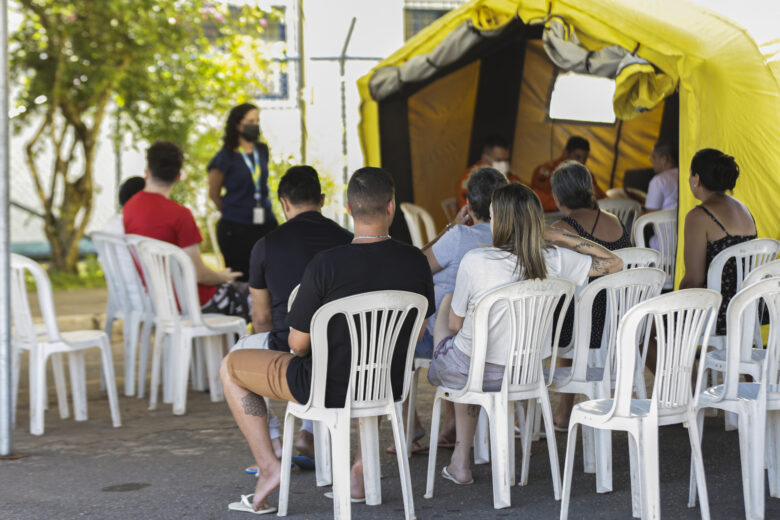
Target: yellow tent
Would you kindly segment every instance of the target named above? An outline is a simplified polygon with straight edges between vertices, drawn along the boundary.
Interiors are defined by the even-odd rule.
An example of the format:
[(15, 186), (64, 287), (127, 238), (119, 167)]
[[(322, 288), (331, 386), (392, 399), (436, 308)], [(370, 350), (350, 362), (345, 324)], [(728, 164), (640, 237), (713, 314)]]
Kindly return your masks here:
[[(399, 200), (420, 203), (442, 224), (441, 200), (454, 195), (457, 178), (479, 157), (481, 144), (487, 134), (502, 133), (512, 141), (512, 170), (527, 181), (534, 166), (559, 156), (568, 135), (583, 135), (591, 141), (591, 157), (588, 164), (602, 188), (620, 185), (625, 170), (649, 167), (648, 155), (659, 134), (679, 138), (680, 174), (679, 235), (682, 239), (684, 216), (695, 204), (687, 183), (691, 157), (699, 148), (716, 147), (736, 157), (742, 173), (733, 194), (748, 205), (756, 220), (759, 236), (780, 238), (780, 213), (773, 208), (780, 195), (780, 61), (756, 43), (746, 31), (730, 19), (680, 0), (474, 0), (449, 13), (423, 30), (358, 81), (361, 100), (359, 132), (366, 164), (386, 167), (395, 175)], [(624, 68), (618, 75), (614, 106), (618, 121), (613, 125), (556, 121), (547, 116), (551, 89), (557, 70), (541, 46), (542, 28), (552, 20), (561, 20), (573, 29), (582, 45), (592, 52), (616, 45), (649, 63)], [(682, 246), (678, 248), (677, 282), (683, 270)]]

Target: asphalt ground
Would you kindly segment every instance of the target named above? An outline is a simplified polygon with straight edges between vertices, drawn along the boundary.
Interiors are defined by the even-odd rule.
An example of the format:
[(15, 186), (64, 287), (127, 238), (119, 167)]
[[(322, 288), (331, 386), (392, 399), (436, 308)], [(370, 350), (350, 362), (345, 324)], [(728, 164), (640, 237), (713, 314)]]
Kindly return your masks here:
[[(100, 369), (97, 350), (87, 355), (89, 421), (60, 420), (50, 373), (45, 435), (38, 437), (28, 434), (29, 425), (26, 356), (23, 360), (16, 428), (14, 432), (14, 451), (26, 457), (0, 461), (0, 519), (134, 518), (145, 519), (190, 519), (247, 518), (247, 513), (227, 511), (227, 504), (254, 490), (254, 479), (242, 470), (253, 461), (225, 403), (211, 403), (208, 393), (189, 390), (187, 416), (172, 416), (170, 405), (161, 404), (157, 411), (148, 411), (148, 401), (122, 395), (122, 365), (121, 334), (116, 334), (113, 349), (123, 426), (112, 429), (106, 396), (99, 388)], [(437, 476), (448, 460), (449, 450), (439, 450), (435, 494), (433, 499), (423, 499), (428, 453), (414, 455), (410, 462), (417, 519), (522, 517), (548, 520), (559, 517), (560, 502), (554, 500), (546, 441), (533, 442), (528, 485), (511, 488), (512, 508), (493, 510), (490, 464), (474, 466), (474, 485), (460, 487)], [(707, 418), (702, 443), (712, 519), (744, 518), (737, 431), (724, 432), (722, 417)], [(632, 517), (627, 442), (624, 433), (613, 435), (613, 493), (596, 494), (594, 476), (582, 472), (580, 444), (575, 465), (570, 518), (622, 519)], [(686, 430), (680, 426), (661, 427), (659, 436), (662, 516), (666, 518), (700, 518), (700, 509), (687, 507), (690, 452)], [(313, 470), (293, 472), (288, 517), (305, 519), (332, 518), (332, 502), (322, 495), (327, 488), (316, 488)], [(383, 503), (379, 506), (352, 505), (353, 518), (403, 518), (403, 505), (395, 457), (381, 450)], [(433, 391), (421, 378), (418, 404), (423, 424), (429, 425)], [(72, 315), (64, 317), (70, 326), (84, 326), (75, 311), (88, 309), (87, 320), (99, 320), (99, 308), (74, 304)], [(780, 500), (770, 498), (766, 491), (766, 518), (780, 518)], [(564, 464), (566, 433), (556, 435), (561, 471)], [(391, 444), (389, 425), (384, 421), (380, 431), (382, 447)], [(283, 417), (283, 404), (271, 405), (278, 417)], [(278, 495), (274, 492), (270, 501), (275, 504)]]

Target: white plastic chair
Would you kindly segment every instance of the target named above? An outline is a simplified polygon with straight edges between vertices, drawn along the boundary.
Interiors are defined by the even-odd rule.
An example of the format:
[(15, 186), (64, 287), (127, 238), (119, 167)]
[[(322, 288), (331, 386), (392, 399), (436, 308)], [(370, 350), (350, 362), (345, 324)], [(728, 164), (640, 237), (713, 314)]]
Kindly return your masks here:
[[(68, 355), (75, 421), (87, 421), (87, 400), (84, 350), (91, 348), (100, 348), (102, 365), (110, 407), (113, 427), (121, 427), (121, 421), (109, 339), (105, 332), (97, 330), (86, 330), (70, 332), (60, 332), (57, 323), (51, 286), (45, 271), (34, 261), (21, 255), (11, 254), (11, 310), (14, 328), (14, 349), (29, 350), (30, 419), (30, 430), (33, 435), (42, 435), (44, 431), (44, 410), (46, 406), (46, 363), (49, 356)], [(45, 324), (46, 334), (39, 334), (34, 325), (25, 287), (25, 272), (29, 272), (35, 281), (39, 305)], [(69, 416), (66, 392), (58, 390), (61, 419)], [(64, 388), (64, 376), (61, 362), (57, 359), (53, 364), (55, 377)], [(16, 359), (13, 378), (18, 385), (18, 350), (15, 351)]]
[[(414, 204), (403, 202), (400, 206), (408, 226), (414, 247), (421, 248), (436, 236), (436, 230), (434, 222), (430, 214), (423, 208)], [(422, 227), (424, 227), (426, 237), (423, 237)], [(419, 224), (422, 220), (422, 226)]]
[(162, 346), (165, 336), (171, 336), (171, 380), (173, 391), (173, 414), (180, 415), (186, 414), (187, 382), (191, 359), (193, 340), (203, 338), (211, 401), (216, 402), (224, 398), (218, 372), (223, 355), (223, 345), (220, 340), (223, 336), (231, 345), (235, 338), (246, 333), (247, 327), (244, 318), (214, 314), (202, 315), (199, 301), (194, 266), (189, 256), (180, 248), (166, 242), (148, 238), (139, 242), (137, 246), (148, 277), (147, 281), (156, 309), (155, 339), (153, 355), (150, 400), (150, 409), (156, 409), (161, 365)]
[[(454, 402), (481, 406), (486, 413), (490, 424), (490, 443), (494, 509), (505, 508), (511, 506), (510, 487), (515, 481), (514, 422), (515, 408), (510, 402), (529, 400), (529, 416), (538, 399), (541, 403), (545, 426), (555, 498), (560, 499), (560, 469), (552, 419), (552, 412), (542, 367), (542, 356), (552, 337), (555, 353), (563, 320), (559, 320), (553, 337), (552, 333), (554, 310), (562, 298), (566, 309), (575, 289), (574, 284), (566, 280), (547, 279), (517, 282), (491, 291), (480, 299), (473, 311), (473, 344), (471, 361), (467, 383), (462, 389), (437, 387), (433, 405), (426, 493), (425, 498), (433, 498), (437, 446), (442, 398)], [(499, 392), (483, 392), (483, 381), (485, 362), (489, 345), (489, 319), (502, 310), (505, 314), (500, 318), (509, 324), (509, 337), (503, 382)], [(523, 438), (523, 461), (520, 485), (527, 483), (530, 455), (530, 428), (532, 421), (526, 420)]]
[[(688, 289), (665, 294), (636, 305), (625, 314), (618, 328), (617, 351), (617, 377), (614, 398), (589, 400), (575, 405), (570, 419), (564, 475), (563, 496), (560, 519), (568, 519), (569, 499), (578, 425), (582, 425), (597, 429), (625, 431), (629, 434), (633, 515), (647, 520), (660, 518), (660, 496), (658, 426), (683, 423), (688, 429), (703, 519), (709, 519), (709, 511), (698, 427), (691, 392), (691, 376), (699, 339), (707, 337), (714, 324), (722, 295), (707, 289)], [(657, 363), (651, 399), (632, 399), (637, 365), (637, 346), (641, 339), (641, 332), (649, 316), (654, 321), (657, 341)]]
[(636, 219), (633, 229), (633, 240), (636, 247), (647, 248), (644, 232), (647, 226), (652, 225), (658, 243), (661, 256), (661, 264), (656, 266), (667, 272), (667, 279), (664, 289), (669, 290), (673, 289), (677, 246), (677, 208), (668, 210), (655, 211), (642, 216)]
[(221, 270), (225, 269), (224, 257), (221, 252), (221, 249), (218, 242), (216, 229), (217, 223), (221, 217), (221, 212), (211, 212), (206, 219), (206, 225), (210, 243), (217, 262), (217, 269)]
[(623, 270), (631, 269), (639, 267), (657, 267), (661, 265), (662, 258), (660, 252), (649, 248), (629, 247), (613, 251), (613, 253), (620, 257), (623, 262)]
[(452, 222), (457, 214), (458, 210), (459, 210), (457, 197), (449, 197), (441, 201), (441, 206), (444, 213), (446, 217), (448, 222)]
[[(125, 395), (129, 396), (135, 394), (135, 373), (136, 351), (140, 340), (140, 347), (144, 361), (141, 369), (145, 372), (151, 333), (155, 318), (154, 313), (124, 236), (108, 233), (94, 232), (91, 238), (97, 250), (109, 290), (109, 299), (106, 315), (106, 332), (111, 339), (112, 322), (120, 316), (123, 320)], [(138, 395), (142, 398), (144, 382), (139, 369), (138, 380)]]
[[(614, 361), (618, 326), (626, 312), (637, 304), (659, 295), (665, 280), (665, 273), (658, 268), (636, 268), (601, 277), (591, 282), (582, 290), (575, 305), (573, 358), (571, 367), (555, 367), (551, 390), (563, 393), (584, 394), (589, 399), (600, 399), (609, 398), (615, 381)], [(594, 452), (595, 456), (596, 487), (598, 493), (612, 492), (612, 466), (611, 431), (598, 431), (594, 436), (589, 429), (583, 427), (583, 446), (586, 472), (594, 468)], [(601, 348), (597, 350), (590, 349), (593, 307), (598, 294), (606, 291), (606, 310)], [(634, 389), (639, 398), (645, 398), (644, 362), (637, 363)], [(600, 358), (597, 363), (588, 363), (594, 357)], [(641, 359), (645, 358), (643, 349)]]
[[(334, 518), (348, 520), (351, 516), (350, 491), (350, 420), (358, 417), (367, 505), (381, 505), (378, 424), (378, 416), (389, 415), (394, 437), (406, 518), (410, 519), (415, 517), (408, 459), (401, 415), (401, 404), (408, 393), (414, 348), (425, 318), (427, 300), (419, 294), (400, 291), (377, 291), (343, 298), (324, 305), (312, 316), (311, 328), (312, 381), (309, 401), (305, 404), (287, 403), (284, 432), (292, 432), (294, 417), (323, 422), (330, 432), (332, 443)], [(352, 351), (349, 382), (346, 401), (343, 408), (325, 408), (325, 400), (328, 358), (328, 326), (332, 318), (342, 315), (348, 324)], [(278, 516), (287, 516), (292, 448), (292, 435), (284, 435)], [(394, 400), (390, 377), (391, 363), (396, 348), (406, 348), (403, 390), (399, 400)], [(396, 345), (402, 328), (413, 311), (415, 316), (408, 343)]]
[[(761, 280), (772, 277), (780, 277), (780, 260), (774, 260), (756, 268), (743, 280), (742, 287), (746, 287)], [(760, 315), (756, 315), (755, 330), (753, 345), (758, 348), (753, 349), (754, 355), (757, 350), (759, 352), (760, 360), (763, 361), (765, 350), (763, 347), (764, 344), (761, 331), (761, 324), (759, 318)], [(743, 357), (744, 361), (749, 357)], [(746, 354), (745, 350), (742, 354)]]
[[(731, 299), (727, 313), (727, 362), (723, 384), (711, 387), (697, 394), (695, 401), (700, 437), (702, 433), (703, 411), (707, 408), (719, 409), (738, 415), (740, 455), (742, 471), (742, 482), (746, 519), (764, 519), (765, 494), (764, 489), (764, 468), (768, 469), (770, 496), (780, 499), (780, 393), (778, 384), (780, 357), (780, 278), (769, 278), (745, 287)], [(742, 345), (752, 332), (749, 324), (755, 317), (749, 315), (761, 298), (765, 302), (770, 318), (770, 329), (766, 352), (766, 361), (762, 366), (758, 382), (740, 382)], [(695, 503), (695, 496), (691, 488), (689, 498), (691, 504)], [(701, 380), (704, 369), (702, 364), (699, 375)], [(710, 357), (711, 352), (706, 352), (704, 358)]]
[(621, 198), (608, 198), (597, 200), (599, 208), (615, 215), (623, 225), (626, 230), (631, 230), (634, 222), (641, 214), (642, 208), (639, 202), (631, 199)]
[[(776, 259), (780, 248), (780, 241), (766, 238), (747, 241), (727, 248), (714, 257), (707, 272), (707, 287), (720, 293), (722, 289), (722, 277), (724, 268), (729, 261), (735, 262), (736, 272), (736, 292), (742, 288), (744, 279), (756, 268)], [(712, 384), (716, 383), (716, 373), (723, 373), (726, 364), (725, 343), (726, 337), (713, 331), (709, 344), (717, 349), (709, 355), (705, 367), (705, 374), (710, 375)], [(759, 377), (760, 367), (760, 359), (757, 365), (746, 361), (751, 358), (745, 358), (745, 368), (751, 370), (749, 373), (755, 377)], [(732, 430), (736, 428), (735, 417), (727, 413), (725, 418), (727, 430)], [(751, 347), (751, 338), (749, 337), (744, 347), (747, 356)], [(763, 353), (756, 354), (762, 359)]]

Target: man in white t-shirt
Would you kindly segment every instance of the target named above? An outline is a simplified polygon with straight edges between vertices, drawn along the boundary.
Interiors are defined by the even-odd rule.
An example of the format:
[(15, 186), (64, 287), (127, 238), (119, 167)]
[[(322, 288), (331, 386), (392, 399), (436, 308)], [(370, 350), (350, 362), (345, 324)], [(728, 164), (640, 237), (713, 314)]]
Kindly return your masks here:
[[(646, 212), (673, 209), (678, 206), (679, 190), (678, 149), (676, 144), (660, 140), (654, 146), (650, 158), (656, 175), (651, 179), (648, 189), (645, 205)], [(652, 236), (649, 241), (649, 245), (652, 249), (661, 250), (656, 236)]]

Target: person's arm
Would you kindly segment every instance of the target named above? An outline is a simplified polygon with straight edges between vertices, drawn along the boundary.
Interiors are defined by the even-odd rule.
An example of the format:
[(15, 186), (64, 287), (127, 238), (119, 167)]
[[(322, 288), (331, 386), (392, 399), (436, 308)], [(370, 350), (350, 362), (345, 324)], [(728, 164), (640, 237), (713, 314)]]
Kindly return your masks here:
[(623, 267), (623, 262), (619, 257), (607, 249), (589, 240), (583, 238), (573, 233), (565, 231), (561, 229), (549, 227), (545, 229), (544, 237), (548, 244), (555, 245), (564, 248), (569, 249), (584, 255), (590, 256), (592, 261), (590, 270), (588, 274), (592, 277), (615, 273), (620, 271)]
[(209, 197), (214, 203), (217, 209), (221, 212), (222, 208), (221, 191), (224, 181), (224, 175), (218, 168), (213, 168), (208, 171)]
[(192, 260), (194, 265), (197, 282), (204, 285), (218, 285), (225, 282), (233, 281), (243, 274), (239, 272), (233, 272), (230, 268), (220, 271), (215, 271), (211, 269), (204, 264), (200, 253), (199, 244), (194, 244), (183, 248), (184, 250)]
[(465, 318), (457, 315), (451, 308), (448, 319), (448, 327), (453, 333), (457, 333), (462, 328)]
[(288, 344), (295, 355), (299, 357), (305, 357), (309, 355), (311, 351), (311, 341), (309, 333), (305, 333), (291, 327), (288, 339)]
[(705, 229), (706, 223), (703, 211), (697, 211), (694, 209), (688, 213), (685, 220), (684, 235), (684, 261), (685, 273), (680, 285), (680, 289), (705, 287), (707, 271), (706, 266), (706, 253), (707, 241)]
[[(427, 256), (433, 245), (437, 242), (455, 225), (471, 225), (472, 220), (468, 212), (468, 205), (461, 207), (454, 218), (452, 223), (448, 223), (446, 227), (441, 230), (438, 235), (434, 238), (421, 249)], [(429, 256), (429, 264), (433, 268)], [(439, 270), (441, 270), (440, 266)]]
[(267, 332), (273, 330), (273, 318), (271, 308), (271, 296), (268, 289), (256, 289), (250, 287), (250, 293), (252, 301), (252, 309), (251, 309), (253, 329), (254, 333)]

